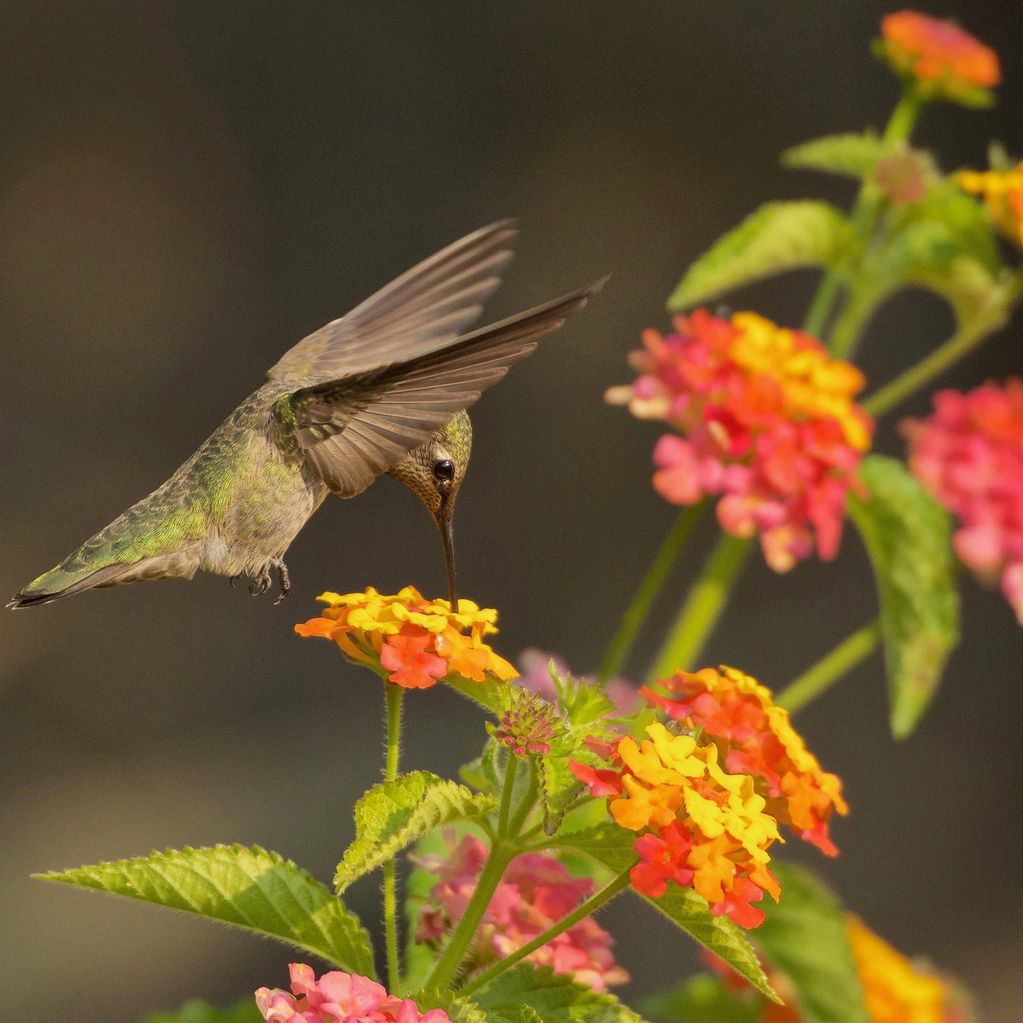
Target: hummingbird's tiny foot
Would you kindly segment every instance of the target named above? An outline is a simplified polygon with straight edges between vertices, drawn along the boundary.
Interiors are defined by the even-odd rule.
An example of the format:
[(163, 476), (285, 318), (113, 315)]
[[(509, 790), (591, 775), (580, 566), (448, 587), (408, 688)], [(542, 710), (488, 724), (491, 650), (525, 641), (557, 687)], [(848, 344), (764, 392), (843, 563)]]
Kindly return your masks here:
[(277, 572), (280, 591), (278, 596), (274, 603), (276, 605), (281, 603), (287, 596), (290, 592), (291, 586), (290, 572), (282, 559), (276, 559), (271, 563)]
[(229, 577), (229, 582), (232, 589), (235, 589), (237, 581), (243, 576), (240, 572), (239, 574)]
[(269, 565), (264, 565), (253, 579), (249, 587), (250, 594), (254, 597), (258, 597), (264, 593), (269, 589), (271, 582), (271, 578), (269, 570)]

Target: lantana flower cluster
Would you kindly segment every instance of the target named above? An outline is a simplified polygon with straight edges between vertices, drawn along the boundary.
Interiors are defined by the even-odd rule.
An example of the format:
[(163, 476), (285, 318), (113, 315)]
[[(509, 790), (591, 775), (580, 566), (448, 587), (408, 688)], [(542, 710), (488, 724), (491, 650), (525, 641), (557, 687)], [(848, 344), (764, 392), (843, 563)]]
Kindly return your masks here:
[[(481, 922), (470, 970), (478, 969), (523, 947), (572, 911), (593, 893), (593, 881), (586, 877), (572, 877), (564, 865), (555, 857), (539, 853), (526, 853), (515, 858), (508, 867)], [(488, 854), (485, 844), (469, 834), (443, 856), (415, 856), (414, 861), (438, 876), (438, 881), (429, 894), (420, 913), (417, 941), (439, 941), (461, 918), (474, 892)], [(614, 961), (613, 938), (590, 916), (563, 932), (526, 958), (538, 966), (550, 966), (555, 972), (572, 975), (576, 981), (598, 990), (626, 983), (630, 975)]]
[(965, 394), (947, 389), (934, 395), (934, 413), (926, 419), (905, 421), (902, 428), (910, 441), (910, 468), (937, 500), (958, 518), (960, 525), (954, 536), (954, 547), (961, 560), (987, 583), (1000, 582), (1002, 590), (1023, 625), (1023, 381), (1011, 379), (1003, 387), (989, 382)]
[(618, 825), (639, 835), (633, 847), (641, 861), (632, 868), (630, 880), (636, 890), (655, 899), (664, 895), (669, 881), (683, 888), (693, 888), (707, 900), (716, 915), (726, 914), (745, 928), (757, 926), (764, 918), (763, 912), (751, 905), (769, 891), (776, 899), (780, 893), (778, 882), (768, 868), (770, 846), (780, 839), (775, 820), (765, 812), (766, 800), (756, 793), (753, 777), (729, 774), (720, 766), (717, 748), (713, 744), (700, 745), (692, 735), (673, 733), (657, 721), (645, 728), (646, 736), (638, 742), (630, 736), (621, 737), (603, 751), (610, 767), (597, 768), (572, 760), (569, 766), (594, 796), (610, 796), (609, 812)]
[(831, 857), (839, 852), (829, 836), (829, 821), (834, 813), (847, 814), (848, 808), (842, 796), (842, 783), (836, 775), (825, 772), (792, 726), (787, 711), (775, 705), (770, 690), (739, 670), (723, 666), (720, 670), (706, 668), (693, 673), (682, 671), (658, 683), (669, 695), (644, 687), (644, 696), (685, 727), (701, 730), (716, 746), (727, 771), (754, 776), (758, 792), (767, 798), (767, 810), (775, 819)]
[(391, 682), (406, 688), (429, 688), (450, 674), (481, 683), (490, 675), (504, 682), (517, 676), (515, 667), (495, 653), (483, 638), (496, 632), (497, 610), (481, 608), (471, 600), (459, 599), (455, 610), (446, 599), (427, 600), (411, 585), (390, 596), (369, 588), (363, 592), (340, 595), (329, 591), (316, 598), (328, 605), (321, 616), (294, 627), (300, 636), (316, 636), (334, 640), (348, 659), (371, 668)]
[(970, 170), (959, 172), (955, 179), (958, 186), (965, 191), (982, 198), (996, 227), (1017, 247), (1023, 248), (1023, 160), (1013, 168), (1005, 171), (993, 170), (982, 172)]
[(994, 51), (953, 22), (927, 16), (911, 10), (903, 10), (885, 16), (881, 21), (882, 37), (875, 48), (896, 73), (913, 83), (923, 99), (941, 98), (972, 106), (990, 102), (988, 91), (1001, 82), (1000, 64)]
[(364, 976), (337, 971), (325, 972), (318, 981), (313, 970), (309, 965), (293, 963), (289, 966), (291, 990), (260, 988), (255, 993), (256, 1004), (266, 1023), (452, 1023), (445, 1011), (436, 1008), (422, 1013), (414, 1001), (390, 995), (382, 985)]
[(785, 571), (815, 551), (825, 560), (835, 556), (840, 542), (845, 501), (862, 454), (870, 447), (873, 421), (853, 400), (866, 384), (861, 372), (848, 362), (831, 358), (818, 340), (803, 332), (781, 328), (754, 313), (736, 313), (727, 320), (699, 310), (674, 320), (675, 332), (665, 337), (653, 329), (643, 333), (644, 349), (631, 354), (630, 361), (641, 374), (634, 384), (611, 388), (605, 397), (611, 404), (626, 404), (638, 418), (665, 420), (683, 436), (664, 435), (654, 449), (654, 489), (674, 504), (693, 505), (710, 495), (721, 495), (716, 511), (722, 528), (733, 536), (748, 537), (759, 534), (766, 561), (777, 571)]

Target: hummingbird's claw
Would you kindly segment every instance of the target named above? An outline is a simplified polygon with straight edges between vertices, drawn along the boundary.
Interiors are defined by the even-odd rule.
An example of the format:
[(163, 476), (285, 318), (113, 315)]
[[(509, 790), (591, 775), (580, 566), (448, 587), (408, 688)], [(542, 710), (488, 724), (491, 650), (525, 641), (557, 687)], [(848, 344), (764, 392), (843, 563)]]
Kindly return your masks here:
[(277, 598), (274, 602), (275, 606), (281, 603), (288, 595), (291, 589), (290, 573), (283, 559), (275, 559), (270, 563), (277, 571), (280, 592)]
[(241, 578), (242, 574), (240, 572), (239, 574), (229, 577), (229, 582), (232, 589), (235, 589), (237, 581)]
[(257, 597), (265, 593), (270, 586), (271, 580), (268, 564), (263, 566), (250, 584), (249, 589), (250, 593), (253, 597)]

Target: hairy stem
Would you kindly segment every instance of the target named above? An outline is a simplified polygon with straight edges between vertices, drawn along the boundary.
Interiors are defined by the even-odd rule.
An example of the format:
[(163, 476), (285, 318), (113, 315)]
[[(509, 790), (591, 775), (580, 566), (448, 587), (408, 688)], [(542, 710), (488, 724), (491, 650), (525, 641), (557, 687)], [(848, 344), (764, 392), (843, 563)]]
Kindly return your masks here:
[(735, 581), (751, 547), (751, 541), (723, 533), (707, 561), (701, 576), (691, 589), (661, 651), (650, 672), (651, 679), (669, 676), (677, 670), (690, 667), (718, 620)]
[(640, 584), (606, 652), (598, 677), (601, 683), (619, 671), (632, 648), (636, 638), (646, 619), (653, 604), (663, 587), (670, 571), (701, 513), (706, 502), (701, 503), (683, 509), (673, 524), (647, 573)]
[[(397, 886), (395, 862), (393, 858), (385, 862), (383, 869), (383, 895), (388, 977), (390, 990), (397, 990), (400, 985), (400, 967), (398, 947), (397, 914)], [(385, 684), (386, 700), (386, 743), (385, 780), (391, 781), (397, 777), (399, 760), (402, 711), (404, 688), (389, 682)]]
[(498, 835), (504, 837), (508, 835), (508, 829), (514, 786), (515, 777), (518, 767), (518, 757), (513, 754), (509, 754), (506, 768), (499, 813), (497, 831)]
[(424, 987), (436, 990), (446, 990), (456, 974), (481, 922), (507, 866), (516, 854), (515, 847), (500, 840), (492, 846), (471, 898), (462, 917), (453, 931), (443, 952)]
[(775, 699), (776, 704), (795, 714), (823, 693), (872, 653), (878, 646), (881, 636), (880, 621), (876, 619), (853, 633), (781, 691)]
[(629, 885), (629, 868), (616, 877), (611, 882), (574, 910), (536, 938), (493, 965), (459, 990), (459, 995), (469, 995), (483, 987), (496, 977), (564, 932), (598, 910)]

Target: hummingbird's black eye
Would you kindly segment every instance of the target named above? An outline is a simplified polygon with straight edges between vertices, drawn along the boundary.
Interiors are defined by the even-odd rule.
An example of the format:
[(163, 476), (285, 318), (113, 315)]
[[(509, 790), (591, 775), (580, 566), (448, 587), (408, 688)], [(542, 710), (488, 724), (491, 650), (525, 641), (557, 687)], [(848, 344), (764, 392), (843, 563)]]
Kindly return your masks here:
[(450, 460), (444, 459), (434, 463), (432, 472), (435, 478), (439, 481), (450, 481), (454, 478), (455, 470), (454, 463)]

